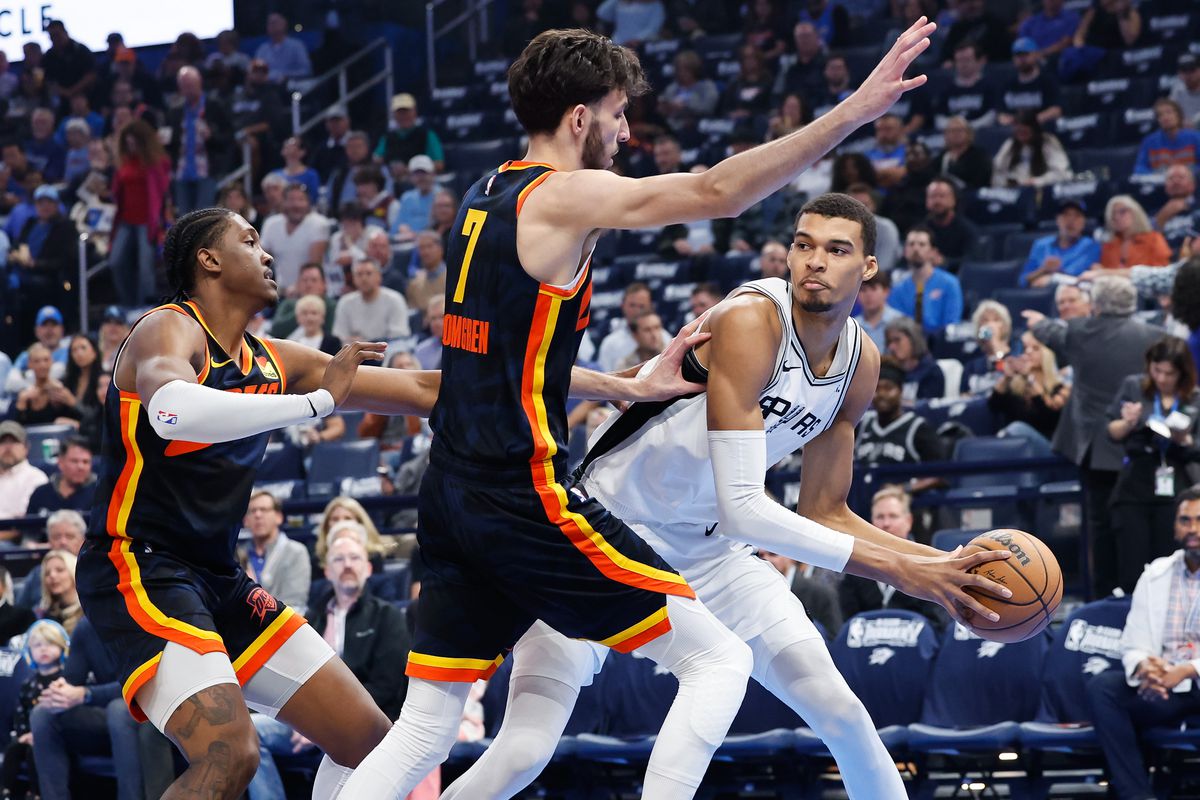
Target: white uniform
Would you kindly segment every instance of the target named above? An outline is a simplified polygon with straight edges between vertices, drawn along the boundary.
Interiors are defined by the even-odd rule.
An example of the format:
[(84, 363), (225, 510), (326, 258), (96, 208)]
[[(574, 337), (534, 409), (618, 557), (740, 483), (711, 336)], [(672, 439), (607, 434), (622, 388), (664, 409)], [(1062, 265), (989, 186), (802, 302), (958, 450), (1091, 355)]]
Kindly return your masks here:
[[(786, 615), (784, 596), (794, 599), (784, 579), (774, 568), (754, 556), (753, 548), (719, 535), (717, 501), (709, 450), (706, 394), (664, 402), (636, 404), (623, 414), (614, 415), (594, 433), (582, 472), (582, 488), (630, 526), (687, 579), (702, 600), (721, 621), (745, 639), (756, 635)], [(783, 328), (771, 379), (759, 396), (766, 430), (767, 464), (775, 464), (827, 429), (839, 412), (861, 356), (862, 340), (859, 324), (848, 318), (840, 335), (832, 364), (824, 377), (814, 375), (793, 324), (791, 283), (777, 277), (748, 282), (738, 293), (757, 292), (774, 302)]]

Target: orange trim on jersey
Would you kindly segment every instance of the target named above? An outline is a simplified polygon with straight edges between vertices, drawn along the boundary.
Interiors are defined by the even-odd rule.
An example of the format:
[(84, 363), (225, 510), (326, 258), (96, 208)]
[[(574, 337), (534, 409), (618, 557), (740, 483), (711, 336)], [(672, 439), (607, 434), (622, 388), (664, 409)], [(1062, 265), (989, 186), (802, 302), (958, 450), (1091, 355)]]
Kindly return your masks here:
[(544, 283), (539, 284), (539, 293), (553, 297), (568, 300), (574, 298), (585, 284), (592, 285), (586, 279), (590, 268), (591, 256), (589, 255), (583, 266), (568, 285), (564, 287), (560, 287)]
[(556, 480), (553, 463), (558, 448), (549, 428), (543, 395), (545, 359), (557, 324), (562, 299), (539, 292), (527, 347), (522, 380), (522, 405), (529, 422), (534, 445), (531, 467), (534, 487), (542, 503), (545, 514), (589, 560), (605, 576), (620, 583), (653, 591), (693, 598), (694, 593), (683, 577), (673, 572), (641, 563), (624, 555), (609, 543), (591, 526), (586, 517), (570, 510), (566, 490)]
[(671, 630), (671, 625), (668, 615), (668, 610), (666, 606), (625, 630), (599, 642), (601, 644), (623, 653), (629, 653)]
[(407, 659), (406, 676), (446, 682), (473, 682), (477, 680), (490, 678), (504, 660), (504, 655), (498, 655), (494, 660), (463, 658), (452, 658), (428, 655), (411, 651)]
[(254, 337), (261, 343), (271, 359), (279, 376), (280, 384), (280, 394), (286, 393), (287, 383), (287, 377), (283, 362), (278, 353), (275, 347), (267, 338)]
[(521, 170), (539, 166), (551, 169), (555, 169), (552, 165), (542, 162), (531, 162), (516, 160), (511, 160), (504, 163), (498, 168), (498, 172), (503, 172), (515, 170)]
[(133, 671), (122, 688), (122, 694), (131, 715), (138, 722), (147, 722), (147, 717), (136, 702), (136, 694), (148, 681), (154, 677), (163, 654), (161, 651)]
[(590, 305), (592, 294), (593, 284), (588, 282), (581, 300), (580, 313), (576, 325), (576, 332), (581, 331), (586, 329), (590, 321)]
[[(172, 303), (150, 309), (142, 314), (130, 327), (130, 336), (136, 326), (152, 313), (163, 310), (170, 310), (180, 314), (195, 322), (197, 320), (176, 304)], [(202, 384), (209, 373), (210, 356), (207, 338), (205, 338), (205, 351), (202, 369), (197, 375), (197, 382)], [(113, 364), (113, 372), (116, 372), (117, 361), (124, 349), (129, 337), (128, 335), (118, 350), (117, 356)]]
[[(250, 350), (243, 337), (241, 341), (241, 352), (240, 356), (241, 362), (239, 368), (243, 375), (248, 375), (253, 366)], [(220, 341), (212, 331), (199, 308), (193, 300), (188, 300), (183, 303), (193, 310), (196, 319), (201, 325), (211, 338), (219, 343)], [(212, 359), (206, 359), (207, 363)]]
[(528, 195), (551, 175), (554, 171), (550, 171), (544, 173), (536, 178), (523, 188), (518, 195), (516, 206), (516, 217), (520, 215), (524, 203)]
[(244, 686), (296, 631), (307, 623), (305, 618), (289, 607), (286, 608), (232, 664), (239, 684)]
[(213, 443), (203, 443), (191, 442), (180, 440), (172, 440), (168, 442), (164, 452), (165, 457), (173, 457), (180, 456), (199, 451), (211, 447)]

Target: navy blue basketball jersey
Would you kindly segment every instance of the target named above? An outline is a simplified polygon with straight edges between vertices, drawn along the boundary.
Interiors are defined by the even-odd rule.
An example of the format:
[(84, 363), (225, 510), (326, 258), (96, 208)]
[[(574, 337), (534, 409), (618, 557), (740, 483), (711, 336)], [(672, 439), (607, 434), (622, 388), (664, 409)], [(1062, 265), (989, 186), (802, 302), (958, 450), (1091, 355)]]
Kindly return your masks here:
[[(122, 540), (123, 546), (142, 545), (153, 551), (172, 554), (186, 563), (220, 572), (237, 568), (235, 547), (257, 470), (270, 436), (269, 432), (237, 440), (210, 444), (161, 439), (151, 425), (146, 405), (132, 386), (119, 390), (114, 380), (108, 391), (104, 408), (103, 462), (87, 537), (105, 549), (113, 539)], [(227, 355), (213, 335), (197, 306), (191, 301), (158, 307), (147, 313), (175, 312), (194, 318), (206, 331), (205, 365), (197, 377), (199, 384), (218, 390), (244, 393), (279, 394), (286, 390), (286, 376), (281, 361), (270, 344), (245, 332), (239, 354)], [(158, 412), (164, 423), (171, 424), (169, 409)]]
[(517, 250), (517, 220), (525, 199), (554, 170), (547, 164), (508, 162), (472, 186), (466, 194), (454, 224), (447, 253), (446, 314), (444, 319), (441, 391), (429, 421), (435, 433), (432, 456), (451, 472), (455, 462), (504, 470), (532, 470), (534, 484), (552, 483), (565, 476), (566, 440), (566, 408), (570, 375), (588, 318), (591, 290), (589, 256), (566, 287), (537, 282), (522, 269)]

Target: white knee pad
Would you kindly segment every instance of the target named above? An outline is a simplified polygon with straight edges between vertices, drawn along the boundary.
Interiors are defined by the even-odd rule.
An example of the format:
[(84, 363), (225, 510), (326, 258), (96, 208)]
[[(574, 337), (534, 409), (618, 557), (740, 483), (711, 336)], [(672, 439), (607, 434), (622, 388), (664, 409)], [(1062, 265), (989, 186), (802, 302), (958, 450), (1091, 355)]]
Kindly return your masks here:
[(595, 642), (570, 639), (538, 619), (518, 641), (512, 653), (513, 663), (510, 681), (520, 677), (550, 678), (578, 689), (592, 683), (595, 674), (599, 673), (609, 649)]

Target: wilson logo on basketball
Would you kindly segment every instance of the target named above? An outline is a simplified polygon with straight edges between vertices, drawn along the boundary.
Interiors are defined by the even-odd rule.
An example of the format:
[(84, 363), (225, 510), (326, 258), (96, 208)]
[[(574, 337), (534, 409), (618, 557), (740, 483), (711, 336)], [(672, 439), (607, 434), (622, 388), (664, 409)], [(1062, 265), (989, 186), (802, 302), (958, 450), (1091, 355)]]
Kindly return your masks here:
[(1026, 566), (1030, 564), (1030, 559), (1020, 545), (1015, 543), (1011, 535), (1003, 532), (998, 532), (987, 536), (1005, 547), (1018, 559), (1022, 566)]
[(247, 603), (252, 607), (252, 617), (256, 617), (261, 622), (265, 622), (265, 616), (269, 613), (275, 611), (278, 607), (277, 601), (265, 589), (258, 587), (251, 592), (247, 597)]

